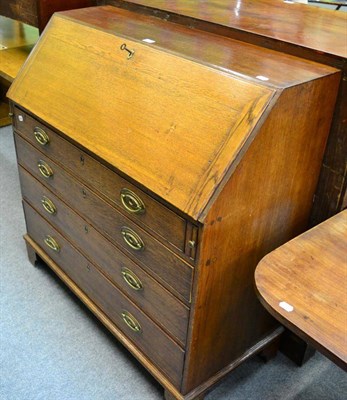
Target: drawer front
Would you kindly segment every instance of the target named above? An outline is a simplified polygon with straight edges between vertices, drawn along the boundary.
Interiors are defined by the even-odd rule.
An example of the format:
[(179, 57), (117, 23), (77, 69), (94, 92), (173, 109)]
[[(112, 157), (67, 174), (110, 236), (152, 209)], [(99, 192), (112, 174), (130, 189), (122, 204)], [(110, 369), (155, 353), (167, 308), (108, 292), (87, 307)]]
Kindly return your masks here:
[(181, 303), (135, 263), (127, 257), (116, 247), (49, 190), (35, 179), (24, 168), (19, 168), (23, 197), (46, 219), (61, 232), (93, 262), (111, 280), (133, 301), (159, 325), (168, 332), (183, 346), (185, 345), (189, 312), (189, 308)]
[[(193, 270), (191, 266), (178, 257), (155, 239), (117, 211), (88, 188), (67, 173), (51, 160), (41, 153), (19, 136), (15, 134), (18, 162), (41, 182), (76, 210), (95, 227), (105, 234), (134, 260), (150, 270), (178, 296), (189, 303), (190, 299)], [(44, 177), (41, 172), (48, 175), (53, 174), (48, 178)], [(40, 173), (38, 166), (39, 162), (42, 168)], [(140, 250), (134, 249), (135, 245), (139, 246)]]
[(50, 129), (16, 107), (14, 111), (15, 117), (14, 121), (16, 129), (34, 146), (76, 176), (82, 178), (86, 185), (97, 190), (101, 194), (105, 196), (112, 204), (123, 211), (130, 219), (143, 224), (179, 250), (184, 252), (185, 242), (186, 221), (130, 183), (91, 157)]
[(47, 222), (36, 213), (25, 201), (24, 205), (28, 234), (60, 267), (80, 288), (117, 326), (124, 334), (130, 338), (141, 351), (166, 374), (175, 386), (179, 387), (185, 352), (129, 300), (84, 257)]

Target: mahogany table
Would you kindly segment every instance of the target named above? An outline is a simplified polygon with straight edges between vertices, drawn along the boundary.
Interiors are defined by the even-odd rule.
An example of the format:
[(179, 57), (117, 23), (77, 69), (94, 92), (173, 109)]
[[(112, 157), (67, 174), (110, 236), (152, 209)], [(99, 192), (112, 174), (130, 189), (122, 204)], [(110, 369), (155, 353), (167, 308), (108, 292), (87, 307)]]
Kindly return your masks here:
[(347, 209), (333, 217), (276, 249), (261, 260), (256, 269), (255, 280), (259, 298), (266, 309), (285, 326), (310, 343), (342, 368), (347, 370)]

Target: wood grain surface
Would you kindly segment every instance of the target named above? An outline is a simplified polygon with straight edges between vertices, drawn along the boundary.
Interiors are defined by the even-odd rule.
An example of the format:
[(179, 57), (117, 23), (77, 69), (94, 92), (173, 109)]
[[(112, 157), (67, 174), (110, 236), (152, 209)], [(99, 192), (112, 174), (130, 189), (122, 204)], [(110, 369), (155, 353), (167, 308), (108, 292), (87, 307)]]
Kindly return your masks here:
[[(54, 162), (39, 152), (18, 135), (15, 135), (15, 139), (18, 161), (29, 172), (44, 185), (57, 194), (83, 217), (124, 251), (129, 257), (149, 270), (172, 291), (184, 301), (188, 303), (191, 297), (191, 288), (193, 273), (193, 268), (145, 231), (121, 214), (98, 196), (94, 192), (81, 182), (73, 178)], [(137, 251), (130, 248), (123, 238), (120, 229), (125, 226), (135, 231), (140, 236), (144, 243), (144, 251)], [(39, 160), (45, 161), (52, 169), (54, 174), (51, 180), (40, 175), (37, 165)]]
[[(13, 110), (14, 118), (13, 123), (15, 128), (23, 137), (40, 151), (81, 180), (114, 206), (124, 213), (129, 218), (144, 226), (158, 236), (162, 238), (170, 245), (177, 249), (181, 250), (181, 256), (185, 245), (186, 221), (170, 210), (117, 174), (68, 141), (62, 138), (59, 134), (25, 112), (15, 106)], [(138, 214), (126, 212), (125, 208), (120, 197), (120, 192), (124, 187), (131, 190), (144, 202), (145, 212)], [(49, 139), (49, 143), (45, 145), (40, 145), (35, 138), (34, 131), (38, 127), (42, 129), (47, 133)]]
[[(43, 217), (62, 233), (85, 255), (99, 268), (102, 273), (106, 276), (159, 325), (167, 332), (169, 332), (183, 348), (185, 344), (189, 311), (188, 307), (180, 302), (134, 262), (113, 245), (92, 226), (84, 220), (73, 210), (68, 207), (64, 202), (42, 185), (27, 172), (23, 168), (19, 167), (20, 180), (24, 199)], [(133, 272), (140, 281), (142, 286), (142, 290), (135, 290), (127, 284), (122, 274), (124, 267)], [(49, 214), (42, 206), (42, 200), (45, 197), (52, 201), (56, 209), (56, 214)]]
[[(191, 217), (197, 219), (216, 187), (221, 181), (226, 170), (254, 129), (274, 95), (274, 90), (257, 83), (253, 83), (169, 53), (80, 24), (78, 29), (73, 21), (58, 15), (52, 19), (48, 28), (29, 59), (24, 73), (18, 76), (8, 93), (9, 97), (101, 158)], [(124, 43), (136, 52), (133, 58), (127, 59), (127, 53), (119, 48)], [(45, 86), (50, 96), (38, 89)], [(27, 95), (35, 92), (35, 96)], [(110, 134), (114, 130), (118, 134)], [(91, 43), (90, 34), (94, 39)]]
[(96, 0), (0, 0), (0, 15), (2, 15), (25, 23), (39, 28), (40, 32), (42, 32), (53, 13), (58, 11), (83, 7), (88, 7), (96, 4)]
[[(270, 38), (283, 42), (344, 58), (347, 58), (347, 48), (345, 39), (347, 16), (345, 12), (336, 13), (331, 10), (323, 10), (319, 8), (296, 3), (287, 4), (283, 1), (271, 0), (215, 0), (204, 2), (198, 0), (188, 1), (164, 0), (106, 0), (101, 3), (110, 4), (157, 15), (176, 22), (187, 16), (190, 26), (198, 26), (201, 21), (228, 28), (232, 30)], [(162, 10), (161, 14), (153, 10)]]
[(145, 38), (155, 41), (151, 46), (181, 55), (189, 59), (196, 60), (207, 65), (218, 67), (225, 71), (229, 71), (239, 76), (243, 76), (270, 87), (283, 88), (295, 85), (311, 79), (315, 79), (328, 71), (326, 66), (282, 53), (273, 51), (204, 31), (166, 22), (154, 17), (132, 12), (127, 10), (113, 7), (95, 7), (92, 11), (88, 9), (64, 12), (64, 15), (82, 23), (96, 26), (109, 32), (131, 37), (142, 42)]
[[(184, 357), (184, 351), (132, 302), (125, 296), (107, 279), (102, 275), (94, 265), (79, 252), (57, 231), (41, 217), (24, 201), (23, 203), (28, 233), (33, 240), (46, 251), (55, 262), (59, 262), (60, 266), (90, 299), (101, 308), (118, 327), (127, 336), (169, 377), (175, 386), (179, 388)], [(139, 322), (141, 330), (135, 333), (123, 320), (121, 314), (125, 309)], [(48, 234), (60, 245), (60, 252), (51, 250), (44, 241)], [(153, 337), (156, 337), (156, 345), (153, 347)]]
[(169, 0), (99, 0), (98, 4), (111, 4), (146, 15), (152, 15), (165, 21), (170, 21), (185, 26), (254, 44), (258, 46), (278, 51), (336, 67), (343, 71), (332, 127), (321, 170), (319, 182), (316, 189), (314, 205), (311, 215), (310, 226), (313, 226), (343, 209), (343, 200), (347, 195), (347, 83), (347, 66), (346, 62), (347, 46), (346, 37), (347, 13), (324, 9), (303, 4), (288, 3), (278, 0), (263, 0), (255, 2), (251, 0), (216, 0), (205, 2), (194, 0), (188, 2)]
[[(144, 44), (116, 37), (105, 28), (97, 31), (86, 25), (80, 25), (76, 31), (73, 16), (87, 14), (78, 10), (54, 17), (46, 33), (28, 61), (25, 75), (20, 75), (8, 93), (11, 98), (110, 164), (191, 217), (197, 219), (243, 144), (249, 137), (274, 95), (274, 91), (260, 81), (242, 80), (230, 70), (229, 58), (222, 64), (211, 54), (211, 64), (221, 64), (218, 69), (205, 66), (200, 56), (203, 40), (192, 54), (200, 64)], [(130, 61), (119, 47), (124, 42), (137, 51)], [(313, 75), (333, 73), (333, 69), (319, 66)], [(49, 87), (51, 95), (47, 96), (36, 89), (41, 86)], [(96, 37), (92, 48), (88, 38), (91, 33)], [(227, 66), (231, 75), (223, 74), (220, 68)], [(37, 92), (33, 98), (26, 95), (31, 91)], [(119, 110), (116, 119), (112, 118), (115, 109)], [(88, 12), (92, 16), (96, 9), (91, 8)], [(110, 135), (113, 129), (117, 129), (117, 135)], [(273, 65), (271, 70), (278, 70), (278, 66)], [(57, 84), (62, 90), (53, 90)], [(236, 62), (232, 69), (239, 70)], [(302, 78), (310, 76), (304, 71)], [(66, 59), (66, 50), (71, 56)], [(76, 17), (76, 23), (82, 19)], [(146, 157), (140, 157), (145, 151)]]
[[(254, 272), (257, 264), (264, 255), (306, 229), (323, 153), (338, 82), (338, 76), (318, 80), (284, 91), (255, 139), (205, 217), (200, 246), (201, 250), (192, 307), (192, 317), (194, 321), (190, 328), (184, 384), (184, 390), (189, 390), (226, 366), (232, 360), (241, 356), (244, 351), (277, 326), (265, 311), (257, 299), (254, 290)], [(323, 123), (318, 107), (324, 97), (324, 108), (330, 110)], [(303, 103), (292, 102), (300, 94), (306, 93), (302, 99)], [(311, 135), (314, 131), (314, 141)]]
[(127, 335), (123, 333), (101, 309), (91, 300), (61, 268), (27, 233), (24, 237), (28, 253), (29, 260), (35, 265), (39, 259), (42, 266), (42, 260), (89, 309), (100, 321), (119, 341), (159, 382), (179, 399), (181, 399), (180, 393), (174, 386), (160, 368), (153, 364), (143, 352), (129, 339)]
[[(347, 370), (347, 238), (347, 209), (314, 228), (299, 236), (275, 250), (263, 258), (256, 269), (255, 280), (260, 299), (269, 312), (290, 329), (307, 340), (344, 369)], [(293, 307), (293, 311), (287, 311), (279, 305), (283, 301)]]

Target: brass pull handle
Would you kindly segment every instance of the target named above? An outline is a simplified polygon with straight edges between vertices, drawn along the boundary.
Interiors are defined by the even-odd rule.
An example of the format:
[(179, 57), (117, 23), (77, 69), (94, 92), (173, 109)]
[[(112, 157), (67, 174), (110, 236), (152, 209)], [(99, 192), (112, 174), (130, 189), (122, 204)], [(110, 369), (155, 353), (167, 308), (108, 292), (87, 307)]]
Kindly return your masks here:
[(144, 249), (145, 246), (143, 241), (138, 234), (131, 229), (127, 227), (122, 227), (121, 230), (122, 235), (124, 240), (128, 246), (132, 249), (136, 251), (140, 251)]
[(45, 196), (43, 196), (41, 200), (41, 203), (43, 207), (48, 213), (52, 215), (56, 214), (57, 210), (55, 205), (54, 204), (50, 199)]
[(121, 272), (124, 279), (127, 284), (133, 289), (137, 291), (144, 289), (141, 281), (132, 271), (127, 268), (122, 268)]
[(126, 188), (122, 188), (124, 189), (121, 189), (120, 196), (122, 204), (127, 211), (131, 213), (137, 214), (141, 214), (145, 212), (145, 205), (141, 198), (136, 194), (132, 191)]
[(52, 168), (44, 161), (40, 160), (39, 161), (37, 165), (41, 174), (46, 178), (49, 178), (53, 176), (53, 172)]
[(129, 328), (135, 332), (139, 333), (142, 329), (141, 326), (134, 316), (132, 316), (129, 312), (125, 311), (124, 310), (121, 314), (123, 320)]
[(60, 247), (56, 241), (52, 236), (49, 235), (48, 234), (44, 240), (44, 243), (51, 249), (56, 252), (60, 252)]
[(43, 146), (48, 144), (50, 140), (48, 135), (42, 128), (36, 127), (34, 129), (34, 135), (36, 140), (39, 144)]

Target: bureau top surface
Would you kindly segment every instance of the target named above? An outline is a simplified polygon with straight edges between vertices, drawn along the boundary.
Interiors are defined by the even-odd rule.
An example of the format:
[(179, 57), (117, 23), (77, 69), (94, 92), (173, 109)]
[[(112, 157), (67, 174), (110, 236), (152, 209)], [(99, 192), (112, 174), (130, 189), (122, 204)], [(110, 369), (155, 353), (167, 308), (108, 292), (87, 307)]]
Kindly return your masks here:
[(203, 2), (198, 0), (187, 1), (165, 0), (119, 0), (114, 2), (126, 7), (143, 6), (157, 10), (161, 10), (171, 14), (183, 16), (192, 19), (190, 25), (194, 26), (194, 21), (204, 21), (232, 29), (266, 37), (316, 51), (336, 56), (340, 58), (347, 58), (346, 32), (347, 14), (343, 12), (337, 12), (316, 7), (282, 0), (212, 0)]
[[(296, 80), (280, 82), (278, 72), (274, 73), (275, 79), (269, 84), (250, 76), (246, 66), (237, 66), (238, 55), (233, 58), (234, 46), (238, 46), (236, 54), (245, 46), (243, 50), (253, 49), (253, 54), (259, 65), (261, 59), (271, 58), (274, 52), (222, 38), (216, 55), (211, 34), (197, 31), (193, 42), (192, 31), (187, 28), (111, 7), (100, 7), (57, 14), (53, 18), (8, 93), (9, 98), (57, 129), (89, 151), (194, 219), (198, 219), (210, 199), (231, 166), (240, 156), (246, 142), (250, 140), (275, 102), (277, 87), (301, 83), (335, 72), (332, 68), (286, 56), (269, 65), (275, 70), (285, 65), (298, 73)], [(121, 50), (122, 44), (135, 53), (130, 59), (127, 50)], [(150, 44), (142, 39), (150, 39), (160, 42)], [(225, 59), (219, 56), (228, 49)]]

